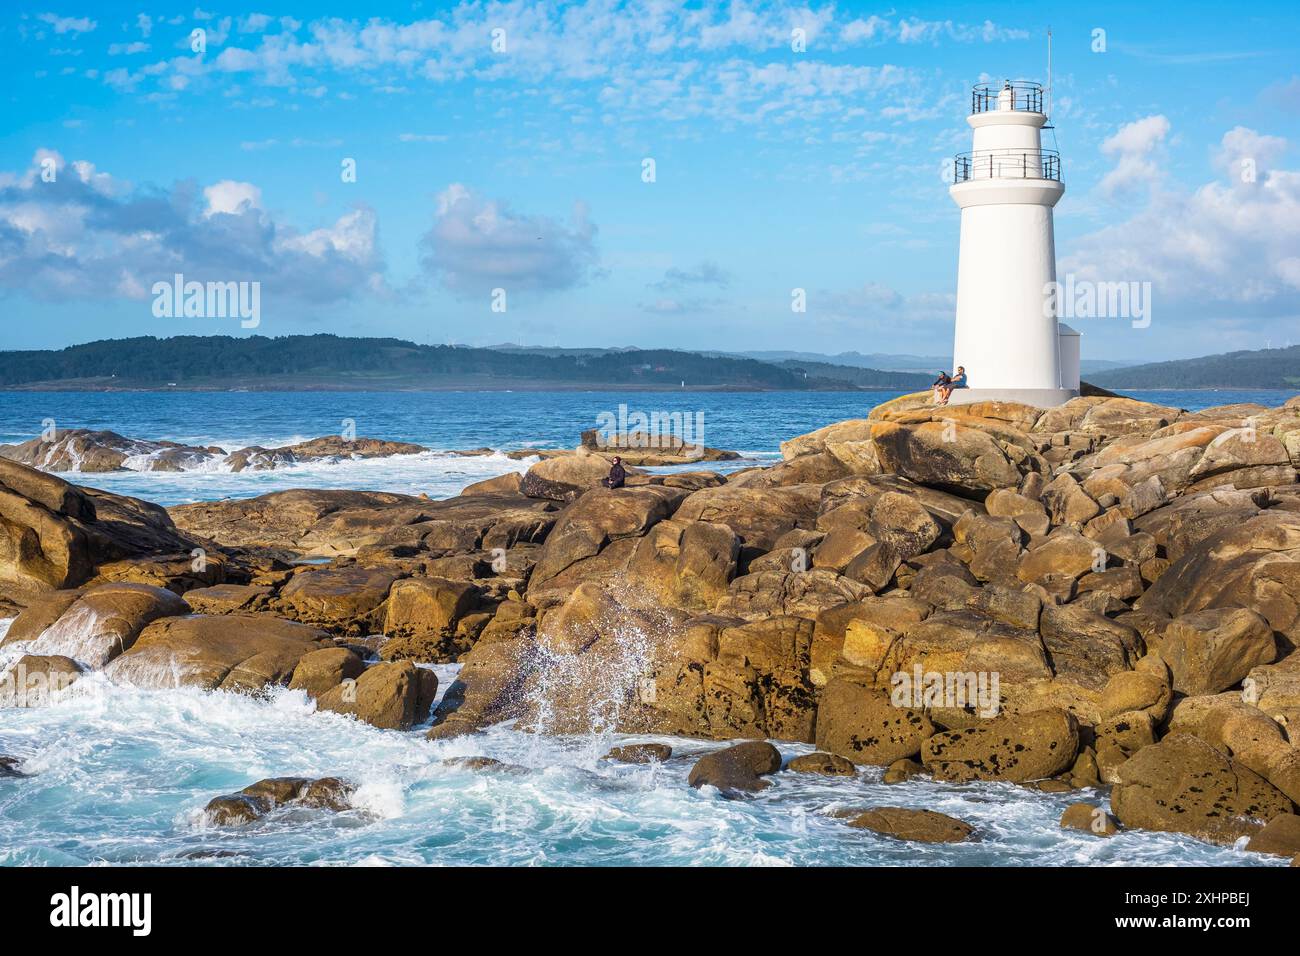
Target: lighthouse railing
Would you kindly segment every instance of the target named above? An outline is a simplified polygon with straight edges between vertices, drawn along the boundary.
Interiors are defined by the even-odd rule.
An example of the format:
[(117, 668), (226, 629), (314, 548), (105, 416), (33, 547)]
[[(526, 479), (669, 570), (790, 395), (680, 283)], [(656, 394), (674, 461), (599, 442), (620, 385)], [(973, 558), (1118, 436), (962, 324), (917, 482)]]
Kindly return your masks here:
[(1042, 149), (1020, 149), (1009, 148), (984, 150), (959, 154), (954, 158), (953, 183), (985, 179), (1014, 179), (1061, 180), (1060, 158), (1058, 151)]
[(972, 105), (971, 112), (974, 114), (1005, 109), (1043, 113), (1043, 89), (1041, 84), (1030, 81), (1014, 81), (1003, 85), (991, 84), (979, 84), (972, 89)]

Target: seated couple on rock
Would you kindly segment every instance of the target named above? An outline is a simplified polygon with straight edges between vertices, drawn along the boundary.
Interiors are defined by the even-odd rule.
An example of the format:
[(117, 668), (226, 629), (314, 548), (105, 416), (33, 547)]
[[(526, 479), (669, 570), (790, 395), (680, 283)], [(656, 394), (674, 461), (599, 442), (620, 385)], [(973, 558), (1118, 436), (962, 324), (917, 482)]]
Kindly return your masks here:
[(950, 376), (945, 372), (941, 372), (936, 380), (932, 385), (934, 405), (947, 405), (953, 390), (968, 388), (967, 377), (964, 366), (957, 366), (955, 374)]

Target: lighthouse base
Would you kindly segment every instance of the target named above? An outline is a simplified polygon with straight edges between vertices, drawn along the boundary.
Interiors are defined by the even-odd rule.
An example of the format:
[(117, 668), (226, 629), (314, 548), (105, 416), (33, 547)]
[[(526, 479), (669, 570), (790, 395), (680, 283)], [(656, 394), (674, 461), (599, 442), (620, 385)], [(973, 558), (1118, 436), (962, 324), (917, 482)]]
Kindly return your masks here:
[(949, 401), (950, 406), (992, 401), (1015, 402), (1041, 408), (1049, 408), (1059, 406), (1080, 395), (1079, 390), (1060, 389), (995, 388), (969, 388), (953, 390)]

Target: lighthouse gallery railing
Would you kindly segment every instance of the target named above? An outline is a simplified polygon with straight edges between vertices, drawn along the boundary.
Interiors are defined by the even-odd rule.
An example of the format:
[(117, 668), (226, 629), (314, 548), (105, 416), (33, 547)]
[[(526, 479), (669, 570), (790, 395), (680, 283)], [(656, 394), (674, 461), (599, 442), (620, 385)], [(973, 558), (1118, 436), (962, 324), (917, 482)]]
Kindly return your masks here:
[(1060, 181), (1061, 175), (1059, 154), (1055, 150), (1007, 148), (984, 150), (959, 154), (954, 158), (953, 179), (954, 183), (985, 179), (1042, 179)]
[(979, 113), (1005, 109), (1043, 113), (1043, 89), (1040, 83), (1026, 81), (1016, 81), (1000, 85), (994, 84), (979, 84), (972, 89), (972, 113)]

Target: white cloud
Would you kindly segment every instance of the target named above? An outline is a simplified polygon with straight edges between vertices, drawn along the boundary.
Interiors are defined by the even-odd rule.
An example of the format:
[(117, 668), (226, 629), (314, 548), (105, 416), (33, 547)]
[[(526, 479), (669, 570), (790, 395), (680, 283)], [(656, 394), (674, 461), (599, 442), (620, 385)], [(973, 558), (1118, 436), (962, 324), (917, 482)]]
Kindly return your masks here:
[(264, 33), (274, 20), (269, 14), (254, 13), (239, 18), (237, 28), (239, 33)]
[(425, 253), (421, 264), (447, 288), (461, 295), (481, 293), (499, 287), (511, 292), (518, 290), (557, 290), (580, 285), (595, 273), (598, 258), (594, 242), (598, 228), (590, 221), (585, 203), (575, 202), (570, 223), (566, 224), (550, 217), (517, 213), (501, 202), (484, 198), (457, 182), (438, 195), (434, 224), (421, 240)]
[(262, 205), (262, 194), (259, 188), (250, 183), (227, 180), (222, 180), (204, 189), (203, 193), (207, 203), (203, 216), (208, 217), (218, 214), (240, 214), (249, 209), (260, 209)]
[(730, 283), (730, 275), (715, 262), (705, 260), (691, 268), (685, 269), (671, 267), (665, 271), (663, 279), (653, 284), (654, 289), (667, 290), (687, 286), (710, 285), (725, 287)]
[(1115, 164), (1097, 186), (1103, 196), (1114, 197), (1119, 196), (1141, 185), (1148, 185), (1160, 179), (1160, 168), (1153, 155), (1158, 152), (1170, 130), (1169, 120), (1164, 115), (1152, 115), (1127, 124), (1102, 142), (1101, 152), (1114, 160)]
[[(26, 171), (0, 175), (0, 286), (46, 300), (95, 299), (109, 295), (139, 297), (156, 282), (179, 272), (196, 281), (260, 281), (268, 301), (289, 299), (317, 303), (348, 299), (358, 293), (385, 289), (374, 214), (366, 208), (354, 209), (327, 226), (303, 232), (262, 210), (260, 190), (252, 184), (224, 181), (200, 190), (193, 182), (180, 182), (168, 190), (132, 187), (80, 160), (68, 164), (54, 151), (39, 150)], [(41, 176), (42, 160), (52, 160), (57, 174), (51, 183)]]
[[(229, 17), (209, 29), (209, 47), (224, 45), (199, 68), (216, 75), (229, 74), (276, 86), (314, 85), (324, 72), (362, 75), (375, 91), (418, 90), (420, 83), (473, 81), (489, 90), (493, 81), (514, 80), (546, 85), (549, 98), (584, 111), (591, 109), (594, 83), (598, 106), (610, 117), (656, 116), (669, 119), (716, 117), (745, 122), (825, 117), (844, 123), (857, 121), (852, 110), (874, 111), (873, 92), (902, 80), (933, 82), (929, 74), (884, 63), (865, 65), (825, 62), (818, 55), (860, 43), (967, 43), (1022, 39), (1026, 31), (1003, 28), (989, 21), (975, 24), (841, 13), (832, 4), (816, 5), (778, 0), (741, 0), (695, 7), (654, 0), (593, 0), (567, 5), (525, 0), (487, 5), (464, 1), (430, 18), (413, 20), (320, 18), (309, 22), (302, 37), (298, 21), (281, 17), (281, 32), (268, 32), (269, 17), (253, 13), (237, 21), (241, 33), (228, 38)], [(769, 51), (789, 53), (793, 29), (804, 30), (808, 52), (790, 60), (752, 56)], [(505, 52), (493, 51), (487, 30), (504, 30)], [(927, 103), (934, 101), (933, 90), (922, 91)]]
[(1286, 151), (1288, 143), (1284, 138), (1260, 134), (1254, 130), (1238, 126), (1225, 134), (1215, 151), (1213, 159), (1215, 168), (1230, 178), (1239, 176), (1246, 171), (1257, 177), (1264, 171), (1274, 167)]
[[(1300, 171), (1272, 168), (1261, 163), (1252, 182), (1231, 159), (1245, 146), (1274, 161), (1285, 151), (1287, 141), (1238, 126), (1224, 135), (1215, 154), (1215, 165), (1225, 174), (1190, 191), (1162, 185), (1152, 189), (1146, 205), (1126, 220), (1081, 238), (1059, 262), (1059, 273), (1099, 282), (1151, 281), (1155, 321), (1177, 322), (1186, 329), (1191, 322), (1206, 320), (1244, 321), (1256, 317), (1300, 317), (1300, 178)], [(1163, 139), (1168, 126), (1126, 133), (1125, 146), (1111, 151), (1121, 166), (1140, 149)]]
[(39, 15), (37, 19), (51, 26), (57, 35), (70, 34), (75, 35), (95, 31), (98, 22), (85, 17), (76, 18), (70, 17), (64, 17), (51, 13), (44, 13)]

